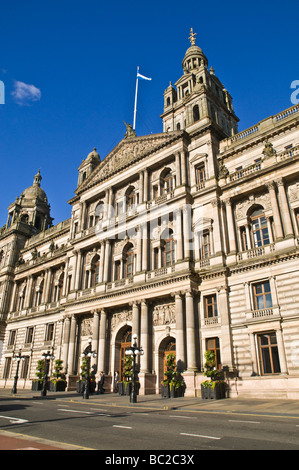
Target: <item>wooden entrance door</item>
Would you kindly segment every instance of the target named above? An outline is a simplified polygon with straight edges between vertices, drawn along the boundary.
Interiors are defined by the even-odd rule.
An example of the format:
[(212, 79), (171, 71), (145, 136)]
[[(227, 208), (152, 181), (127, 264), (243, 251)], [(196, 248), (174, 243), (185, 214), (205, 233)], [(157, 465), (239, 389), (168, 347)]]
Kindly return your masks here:
[(130, 329), (131, 330), (126, 330), (121, 340), (120, 349), (120, 354), (119, 373), (119, 380), (123, 380), (123, 372), (124, 364), (125, 350), (131, 346), (132, 338), (132, 330)]
[(166, 370), (167, 355), (171, 354), (176, 357), (176, 345), (175, 340), (171, 341), (170, 341), (166, 347), (165, 351), (164, 352), (163, 368), (163, 372), (167, 371)]

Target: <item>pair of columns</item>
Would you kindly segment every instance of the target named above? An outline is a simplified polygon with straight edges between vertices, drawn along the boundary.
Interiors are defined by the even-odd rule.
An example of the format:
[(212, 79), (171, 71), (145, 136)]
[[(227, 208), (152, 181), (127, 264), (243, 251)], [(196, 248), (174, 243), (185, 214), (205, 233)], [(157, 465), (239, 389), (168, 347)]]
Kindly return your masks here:
[[(267, 187), (269, 192), (273, 217), (276, 239), (278, 241), (283, 239), (284, 237), (289, 238), (294, 236), (292, 222), (285, 188), (283, 179), (281, 178), (274, 182), (267, 183)], [(234, 227), (235, 226), (231, 199), (225, 200), (227, 215), (227, 222), (230, 252), (237, 252)], [(278, 189), (278, 194), (276, 194), (276, 184)], [(269, 230), (270, 236), (271, 234), (271, 230)]]
[[(77, 318), (74, 314), (73, 316), (66, 316), (64, 320), (64, 333), (63, 338), (62, 359), (66, 367), (67, 373), (72, 376), (75, 372), (75, 362), (77, 338)], [(104, 309), (100, 311), (94, 311), (93, 316), (92, 348), (97, 354), (97, 358), (94, 360), (97, 361), (97, 371), (105, 370), (105, 361), (106, 339), (107, 313)]]

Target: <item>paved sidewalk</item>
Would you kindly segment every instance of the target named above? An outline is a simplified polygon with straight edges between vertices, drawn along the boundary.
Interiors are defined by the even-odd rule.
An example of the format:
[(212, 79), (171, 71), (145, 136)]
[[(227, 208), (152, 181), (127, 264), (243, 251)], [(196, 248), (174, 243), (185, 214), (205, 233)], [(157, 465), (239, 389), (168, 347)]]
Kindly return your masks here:
[(274, 399), (232, 398), (228, 398), (220, 400), (202, 400), (201, 398), (185, 397), (169, 399), (162, 398), (160, 395), (155, 395), (137, 396), (137, 403), (130, 403), (130, 397), (111, 393), (105, 393), (101, 395), (91, 394), (88, 400), (84, 399), (82, 395), (75, 392), (48, 392), (46, 397), (42, 398), (39, 392), (27, 390), (18, 390), (17, 395), (12, 395), (10, 390), (6, 389), (0, 389), (0, 410), (1, 408), (1, 401), (8, 399), (24, 399), (59, 400), (77, 402), (85, 404), (92, 403), (108, 406), (136, 408), (142, 408), (166, 410), (175, 410), (194, 411), (210, 413), (230, 413), (254, 415), (265, 415), (286, 416), (299, 418), (299, 400)]

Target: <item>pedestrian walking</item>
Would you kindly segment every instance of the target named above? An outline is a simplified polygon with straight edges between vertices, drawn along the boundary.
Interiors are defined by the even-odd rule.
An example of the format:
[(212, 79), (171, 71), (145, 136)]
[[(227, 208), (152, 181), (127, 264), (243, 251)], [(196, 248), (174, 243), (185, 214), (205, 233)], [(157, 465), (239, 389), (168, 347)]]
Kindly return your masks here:
[(104, 387), (104, 382), (105, 378), (103, 370), (100, 375), (100, 377), (98, 383), (98, 394), (103, 394), (105, 390), (104, 391), (103, 385)]
[(114, 377), (114, 393), (117, 393), (118, 391), (119, 375), (118, 371), (116, 371)]

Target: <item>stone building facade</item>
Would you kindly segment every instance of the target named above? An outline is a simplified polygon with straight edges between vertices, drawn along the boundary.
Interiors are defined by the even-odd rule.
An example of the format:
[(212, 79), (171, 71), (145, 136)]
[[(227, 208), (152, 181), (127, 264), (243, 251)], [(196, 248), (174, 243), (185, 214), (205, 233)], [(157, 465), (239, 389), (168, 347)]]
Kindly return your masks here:
[(116, 370), (121, 372), (124, 352), (135, 332), (144, 352), (139, 364), (140, 394), (158, 393), (163, 375), (165, 357), (169, 351), (175, 352), (178, 366), (186, 382), (186, 395), (198, 396), (203, 378), (204, 351), (208, 349), (216, 351), (217, 367), (224, 369), (230, 396), (243, 396), (299, 398), (299, 106), (294, 106), (239, 133), (231, 96), (217, 77), (201, 49), (195, 45), (195, 36), (191, 30), (191, 43), (183, 60), (183, 75), (174, 85), (170, 84), (164, 94), (163, 133), (138, 137), (131, 131), (102, 161), (95, 148), (80, 165), (77, 190), (69, 202), (72, 208), (70, 219), (53, 226), (47, 198), (40, 186), (42, 177), (37, 173), (33, 184), (9, 208), (8, 219), (0, 234), (0, 387), (11, 387), (16, 368), (13, 358), (21, 346), (23, 358), (18, 387), (29, 388), (35, 375), (36, 364), (45, 350), (52, 349), (56, 358), (61, 358), (67, 374), (69, 389), (73, 388), (80, 371), (80, 357), (90, 337), (98, 358), (92, 359), (94, 371), (105, 371), (108, 383)]

